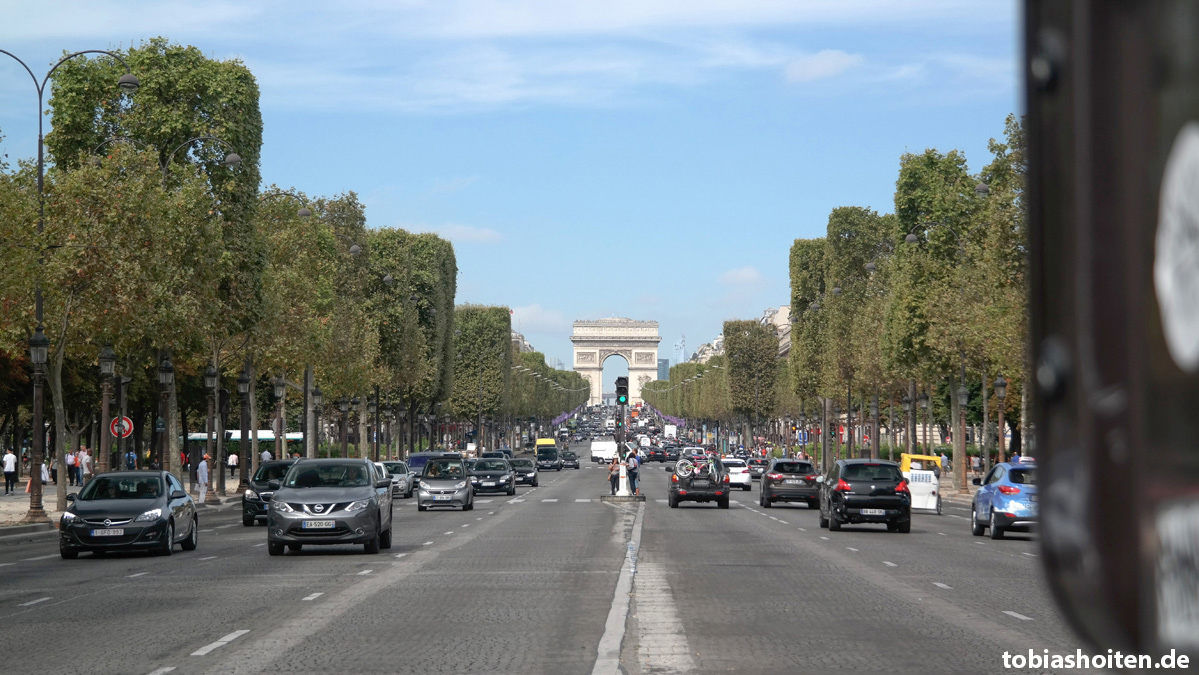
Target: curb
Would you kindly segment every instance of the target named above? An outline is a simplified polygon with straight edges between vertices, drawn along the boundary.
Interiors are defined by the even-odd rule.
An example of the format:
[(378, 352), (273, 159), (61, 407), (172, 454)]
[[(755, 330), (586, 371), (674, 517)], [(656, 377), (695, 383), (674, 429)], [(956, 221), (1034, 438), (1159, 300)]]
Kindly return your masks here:
[(50, 537), (57, 537), (58, 529), (52, 524), (48, 522), (43, 524), (38, 523), (0, 527), (0, 543), (16, 543), (20, 541), (30, 541)]

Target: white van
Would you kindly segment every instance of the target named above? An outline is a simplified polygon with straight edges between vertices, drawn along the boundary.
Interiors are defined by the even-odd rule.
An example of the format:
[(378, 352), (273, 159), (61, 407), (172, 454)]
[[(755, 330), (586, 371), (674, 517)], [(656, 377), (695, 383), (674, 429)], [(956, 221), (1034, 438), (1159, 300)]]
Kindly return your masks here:
[(591, 441), (591, 460), (596, 463), (609, 463), (616, 455), (618, 446), (615, 440), (609, 438), (607, 439), (599, 439)]

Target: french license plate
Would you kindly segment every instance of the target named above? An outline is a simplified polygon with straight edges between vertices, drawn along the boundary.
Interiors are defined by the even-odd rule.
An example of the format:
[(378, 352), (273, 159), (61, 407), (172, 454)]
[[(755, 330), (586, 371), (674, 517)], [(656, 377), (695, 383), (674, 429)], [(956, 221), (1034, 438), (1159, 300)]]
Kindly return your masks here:
[(784, 482), (786, 484), (801, 484), (803, 483), (802, 479), (785, 479)]
[(452, 499), (452, 495), (434, 495), (435, 501), (449, 501)]
[(110, 528), (106, 529), (95, 529), (91, 531), (91, 536), (95, 537), (110, 536), (121, 536), (125, 533), (124, 529), (118, 528)]
[(1031, 502), (1037, 502), (1038, 500), (1038, 495), (1036, 494), (1031, 494), (1030, 493), (1029, 498)]
[(880, 516), (885, 515), (886, 511), (883, 509), (864, 508), (860, 510), (861, 515), (876, 516)]
[(692, 487), (709, 487), (709, 480), (694, 480), (692, 483)]
[(335, 527), (335, 521), (331, 520), (307, 520), (302, 522), (302, 529), (327, 529)]
[(484, 481), (483, 483), (482, 481), (482, 486), (487, 487), (492, 487), (496, 485), (497, 484), (493, 481)]

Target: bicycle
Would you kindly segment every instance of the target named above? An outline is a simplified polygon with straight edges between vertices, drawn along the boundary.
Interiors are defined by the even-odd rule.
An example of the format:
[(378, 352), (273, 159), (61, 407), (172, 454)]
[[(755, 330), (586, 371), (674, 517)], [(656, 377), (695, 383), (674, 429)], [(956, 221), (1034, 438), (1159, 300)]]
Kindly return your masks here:
[(680, 478), (686, 478), (690, 477), (694, 474), (699, 475), (707, 474), (709, 476), (715, 476), (717, 472), (714, 459), (710, 457), (705, 457), (695, 462), (686, 458), (682, 458), (676, 463), (675, 472)]

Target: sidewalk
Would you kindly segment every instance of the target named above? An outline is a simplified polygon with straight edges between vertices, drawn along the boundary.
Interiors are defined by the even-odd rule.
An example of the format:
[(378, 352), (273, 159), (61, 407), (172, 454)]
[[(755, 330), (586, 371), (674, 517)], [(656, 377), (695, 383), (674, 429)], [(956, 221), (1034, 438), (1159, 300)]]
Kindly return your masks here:
[(971, 483), (973, 476), (967, 472), (967, 494), (959, 494), (952, 481), (952, 479), (944, 476), (940, 482), (940, 491), (943, 501), (947, 501), (967, 505), (971, 505), (973, 501), (973, 495), (979, 488)]

